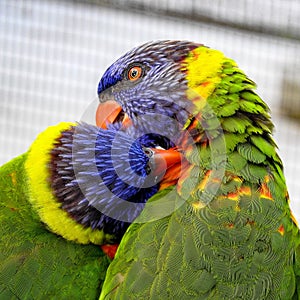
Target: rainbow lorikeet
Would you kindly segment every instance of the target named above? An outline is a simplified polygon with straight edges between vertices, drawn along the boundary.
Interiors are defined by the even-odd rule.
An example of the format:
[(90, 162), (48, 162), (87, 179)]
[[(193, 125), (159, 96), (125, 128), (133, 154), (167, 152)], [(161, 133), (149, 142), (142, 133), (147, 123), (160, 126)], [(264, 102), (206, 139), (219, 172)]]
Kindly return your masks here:
[[(12, 160), (0, 168), (0, 299), (98, 299), (107, 267), (110, 261), (100, 248), (100, 244), (110, 257), (115, 247), (105, 244), (117, 244), (133, 219), (143, 208), (145, 201), (159, 190), (160, 175), (170, 162), (170, 166), (180, 158), (178, 151), (163, 151), (155, 148), (157, 135), (145, 135), (138, 138), (119, 129), (117, 124), (104, 130), (92, 125), (77, 123), (62, 123), (48, 128), (37, 137), (28, 152)], [(172, 144), (165, 138), (165, 150)]]
[(185, 41), (159, 41), (145, 44), (134, 48), (111, 65), (101, 78), (98, 89), (100, 103), (97, 115), (97, 124), (105, 128), (107, 123), (122, 122), (124, 128), (131, 128), (142, 133), (159, 133), (168, 138), (182, 155), (181, 168), (177, 168), (178, 180), (171, 185), (163, 186), (148, 201), (135, 223), (131, 224), (122, 239), (118, 251), (107, 272), (100, 299), (300, 299), (300, 238), (299, 229), (289, 207), (289, 198), (283, 173), (282, 163), (276, 152), (276, 146), (272, 136), (273, 126), (267, 105), (254, 91), (256, 86), (233, 61), (220, 52), (196, 43)]

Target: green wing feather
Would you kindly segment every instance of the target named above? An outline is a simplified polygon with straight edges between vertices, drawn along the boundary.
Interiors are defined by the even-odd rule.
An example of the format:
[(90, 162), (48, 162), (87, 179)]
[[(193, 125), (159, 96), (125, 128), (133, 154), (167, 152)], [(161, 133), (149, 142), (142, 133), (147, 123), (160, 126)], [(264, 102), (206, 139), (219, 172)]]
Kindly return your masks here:
[[(271, 201), (260, 197), (259, 193), (254, 192), (251, 196), (245, 195), (240, 197), (240, 208), (236, 211), (236, 201), (228, 199), (220, 202), (215, 201), (210, 205), (196, 210), (191, 199), (169, 216), (157, 221), (132, 225), (124, 237), (122, 241), (116, 257), (108, 269), (108, 274), (100, 299), (238, 299), (288, 299), (297, 298), (294, 287), (299, 280), (299, 266), (294, 271), (295, 247), (299, 246), (299, 234), (298, 230), (291, 220), (288, 209), (284, 212)], [(285, 231), (283, 235), (278, 231), (281, 224), (286, 224)]]
[(98, 246), (92, 245), (82, 245), (70, 242), (48, 231), (28, 202), (28, 193), (24, 165), (27, 154), (24, 154), (6, 164), (0, 168), (0, 241), (1, 246), (0, 257), (0, 299), (97, 299), (99, 295), (109, 261)]

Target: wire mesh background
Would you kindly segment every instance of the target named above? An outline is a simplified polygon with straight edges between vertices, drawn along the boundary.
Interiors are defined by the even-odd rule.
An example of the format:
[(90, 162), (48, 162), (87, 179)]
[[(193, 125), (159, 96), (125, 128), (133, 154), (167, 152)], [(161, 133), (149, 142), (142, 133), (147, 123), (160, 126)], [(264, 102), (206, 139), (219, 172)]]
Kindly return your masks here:
[(48, 126), (63, 121), (80, 120), (84, 111), (97, 98), (96, 91), (98, 81), (104, 71), (114, 60), (134, 46), (150, 40), (165, 39), (179, 39), (192, 40), (223, 51), (226, 55), (236, 60), (241, 68), (258, 84), (258, 92), (270, 106), (276, 129), (275, 136), (285, 167), (285, 173), (291, 198), (291, 204), (298, 220), (300, 219), (300, 164), (297, 160), (300, 156), (300, 5), (299, 0), (267, 0), (263, 1), (241, 0), (176, 0), (147, 1), (143, 0), (106, 0), (82, 1), (0, 0), (0, 164), (26, 151), (38, 133)]

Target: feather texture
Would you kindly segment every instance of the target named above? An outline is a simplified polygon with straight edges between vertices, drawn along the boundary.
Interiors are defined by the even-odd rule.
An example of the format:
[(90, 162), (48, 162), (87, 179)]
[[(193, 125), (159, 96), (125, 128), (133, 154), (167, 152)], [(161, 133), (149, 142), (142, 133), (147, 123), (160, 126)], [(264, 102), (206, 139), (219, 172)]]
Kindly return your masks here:
[(80, 245), (66, 240), (50, 232), (40, 220), (39, 216), (35, 213), (30, 204), (25, 174), (24, 163), (27, 158), (27, 153), (2, 166), (0, 170), (0, 216), (1, 230), (0, 241), (1, 247), (0, 256), (0, 299), (29, 299), (50, 298), (97, 299), (109, 261), (97, 245)]
[[(180, 62), (171, 59), (176, 56), (176, 46), (182, 43), (177, 41), (161, 41), (152, 44), (155, 49), (160, 48), (156, 57), (151, 50), (151, 63), (146, 66), (156, 72), (157, 84), (171, 84), (166, 95), (160, 91), (159, 96), (171, 101), (177, 98), (178, 91), (185, 93), (180, 102), (187, 102), (181, 106), (190, 110), (175, 138), (175, 144), (183, 153), (188, 164), (183, 169), (176, 186), (159, 192), (148, 201), (137, 223), (131, 225), (123, 238), (115, 259), (109, 267), (100, 299), (299, 299), (300, 274), (299, 263), (300, 234), (290, 210), (282, 163), (276, 152), (276, 146), (271, 135), (273, 127), (267, 106), (255, 92), (255, 84), (239, 69), (234, 61), (224, 56), (221, 52), (195, 44), (187, 46)], [(123, 91), (113, 95), (123, 109), (133, 120), (146, 113), (146, 109), (136, 108), (133, 115), (131, 109), (142, 94), (144, 99), (154, 92), (146, 74), (132, 89), (138, 91), (133, 95)], [(161, 201), (168, 201), (181, 203), (164, 218), (146, 221), (147, 207)], [(141, 54), (135, 49), (113, 64), (113, 68), (125, 69), (127, 57), (137, 62), (142, 61), (150, 52), (146, 51)], [(175, 71), (184, 76), (183, 80), (174, 82), (165, 72), (165, 60), (174, 65)], [(164, 55), (165, 44), (173, 43), (173, 50)], [(105, 99), (105, 88), (99, 95), (100, 99)], [(180, 113), (173, 110), (173, 119)], [(110, 70), (103, 76), (110, 77)], [(169, 107), (164, 107), (166, 115)], [(122, 85), (123, 78), (118, 85)]]
[[(159, 190), (157, 184), (144, 185), (157, 166), (152, 162), (157, 157), (145, 146), (158, 144), (159, 135), (145, 135), (137, 139), (119, 130), (117, 125), (105, 130), (86, 124), (61, 123), (47, 129), (39, 135), (27, 153), (9, 162), (0, 168), (0, 299), (98, 299), (109, 260), (101, 250), (99, 245), (110, 242), (118, 242), (130, 224), (124, 220), (107, 215), (95, 208), (100, 202), (107, 211), (112, 211), (116, 216), (125, 215), (134, 220), (148, 198)], [(138, 204), (126, 207), (126, 203)], [(162, 142), (167, 146), (166, 139)], [(88, 198), (88, 193), (93, 196)]]

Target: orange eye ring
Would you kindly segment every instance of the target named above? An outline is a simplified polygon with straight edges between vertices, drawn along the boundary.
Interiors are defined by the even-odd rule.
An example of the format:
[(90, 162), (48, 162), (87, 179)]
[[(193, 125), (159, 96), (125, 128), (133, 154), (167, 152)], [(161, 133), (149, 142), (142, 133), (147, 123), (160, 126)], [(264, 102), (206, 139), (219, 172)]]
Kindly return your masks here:
[(135, 81), (140, 78), (142, 77), (143, 71), (142, 67), (140, 66), (135, 66), (131, 67), (128, 71), (127, 76), (130, 81)]

